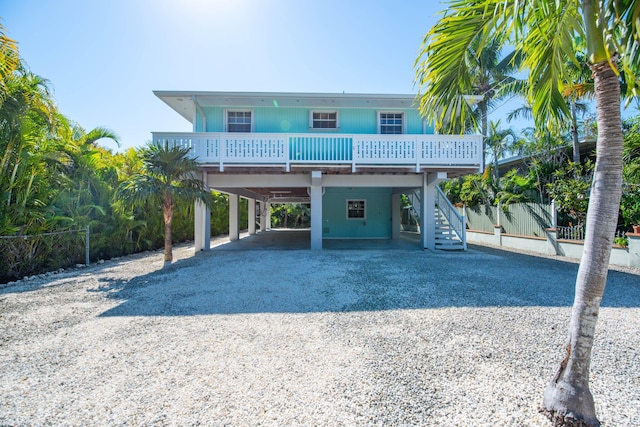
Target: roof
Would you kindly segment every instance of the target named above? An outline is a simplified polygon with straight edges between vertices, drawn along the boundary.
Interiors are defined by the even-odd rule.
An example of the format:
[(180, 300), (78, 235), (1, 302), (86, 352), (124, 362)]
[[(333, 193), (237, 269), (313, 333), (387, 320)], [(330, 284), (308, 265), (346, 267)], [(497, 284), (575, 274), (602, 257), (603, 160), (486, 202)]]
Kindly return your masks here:
[(309, 93), (263, 92), (221, 92), (199, 91), (153, 91), (154, 94), (182, 116), (192, 123), (198, 107), (218, 106), (251, 108), (267, 106), (289, 108), (362, 108), (385, 109), (399, 109), (416, 108), (416, 94), (393, 94)]

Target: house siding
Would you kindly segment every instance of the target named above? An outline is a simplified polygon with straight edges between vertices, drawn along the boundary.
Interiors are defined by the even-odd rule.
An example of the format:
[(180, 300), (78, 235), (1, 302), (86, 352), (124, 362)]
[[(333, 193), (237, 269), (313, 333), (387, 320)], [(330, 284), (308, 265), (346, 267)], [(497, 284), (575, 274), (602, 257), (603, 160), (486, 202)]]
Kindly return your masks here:
[[(402, 111), (405, 115), (405, 134), (423, 134), (423, 121), (416, 109), (392, 110), (362, 109), (354, 108), (341, 108), (333, 109), (324, 107), (312, 108), (295, 108), (259, 107), (257, 108), (245, 108), (254, 112), (254, 131), (261, 133), (332, 133), (361, 134), (378, 134), (378, 121), (377, 117), (378, 111)], [(196, 130), (210, 132), (224, 132), (224, 107), (203, 107), (202, 109), (206, 117), (206, 130), (204, 128), (201, 116), (196, 114)], [(309, 128), (310, 111), (338, 111), (339, 119), (339, 129), (333, 130), (316, 130)], [(426, 133), (433, 133), (433, 127), (426, 127)], [(233, 107), (232, 110), (242, 110), (242, 107)]]
[[(322, 216), (323, 220), (323, 238), (391, 238), (391, 188), (377, 188), (326, 188), (323, 200)], [(347, 219), (346, 206), (349, 199), (366, 200), (366, 219)]]

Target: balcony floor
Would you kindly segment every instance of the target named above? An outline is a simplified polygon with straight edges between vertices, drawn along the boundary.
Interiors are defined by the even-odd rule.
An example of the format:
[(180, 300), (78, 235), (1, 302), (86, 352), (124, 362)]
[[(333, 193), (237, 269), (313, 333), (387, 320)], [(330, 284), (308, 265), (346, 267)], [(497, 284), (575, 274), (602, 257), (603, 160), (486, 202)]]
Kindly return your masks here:
[(320, 171), (324, 174), (331, 175), (394, 175), (423, 173), (436, 172), (446, 172), (449, 178), (454, 178), (478, 172), (478, 166), (466, 166), (462, 167), (458, 166), (440, 166), (420, 167), (417, 173), (415, 167), (398, 167), (388, 166), (366, 167), (359, 166), (355, 172), (353, 172), (350, 165), (293, 165), (288, 173), (282, 165), (271, 166), (257, 165), (253, 166), (245, 165), (234, 165), (226, 164), (224, 171), (220, 171), (218, 165), (201, 164), (201, 169), (210, 174), (307, 174), (313, 171)]

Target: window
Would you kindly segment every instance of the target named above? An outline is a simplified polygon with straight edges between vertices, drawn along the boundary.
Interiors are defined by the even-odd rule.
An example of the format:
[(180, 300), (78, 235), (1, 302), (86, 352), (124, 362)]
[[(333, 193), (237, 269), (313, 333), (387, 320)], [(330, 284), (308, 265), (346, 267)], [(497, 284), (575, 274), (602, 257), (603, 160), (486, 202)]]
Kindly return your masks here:
[(403, 113), (385, 113), (381, 112), (379, 115), (379, 122), (380, 134), (403, 134)]
[(325, 112), (313, 111), (311, 119), (311, 128), (316, 129), (338, 129), (338, 113), (334, 111), (335, 112)]
[(247, 133), (252, 131), (252, 111), (227, 111), (227, 132), (247, 132)]
[(365, 200), (347, 200), (347, 219), (366, 219)]

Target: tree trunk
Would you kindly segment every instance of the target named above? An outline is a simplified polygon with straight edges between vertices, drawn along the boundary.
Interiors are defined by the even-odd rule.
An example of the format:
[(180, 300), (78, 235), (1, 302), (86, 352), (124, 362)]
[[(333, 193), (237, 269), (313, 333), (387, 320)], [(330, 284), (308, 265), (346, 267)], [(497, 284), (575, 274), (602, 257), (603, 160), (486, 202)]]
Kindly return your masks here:
[(172, 253), (172, 230), (173, 204), (173, 199), (166, 197), (163, 204), (164, 226), (164, 262), (168, 263), (172, 262), (173, 258)]
[(579, 164), (581, 161), (580, 157), (579, 144), (578, 132), (577, 117), (575, 101), (571, 99), (571, 106), (572, 124), (571, 129), (573, 148), (573, 162)]
[(605, 287), (608, 270), (608, 264), (614, 237), (621, 193), (622, 175), (622, 154), (623, 140), (621, 128), (619, 80), (606, 60), (592, 66), (595, 83), (598, 127), (597, 154), (587, 218), (587, 226), (583, 254), (577, 277), (574, 303), (572, 311), (566, 354), (556, 374), (544, 392), (543, 409), (556, 425), (575, 426), (599, 426), (593, 398), (589, 388), (590, 357), (599, 310)]
[(488, 108), (487, 101), (483, 101), (479, 103), (479, 107), (481, 114), (481, 121), (482, 143), (482, 164), (481, 170), (484, 171), (486, 166), (486, 150), (488, 130)]

